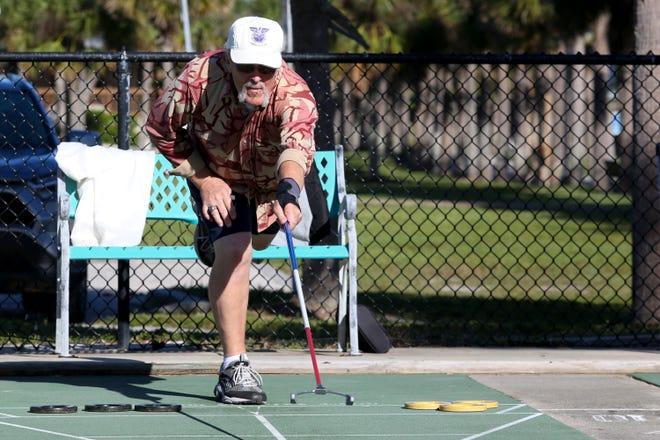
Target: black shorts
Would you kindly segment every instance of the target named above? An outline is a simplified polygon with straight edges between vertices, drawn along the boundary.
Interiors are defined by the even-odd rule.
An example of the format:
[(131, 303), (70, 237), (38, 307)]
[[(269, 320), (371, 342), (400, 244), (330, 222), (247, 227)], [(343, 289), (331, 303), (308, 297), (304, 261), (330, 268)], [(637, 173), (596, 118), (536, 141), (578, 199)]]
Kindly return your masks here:
[[(275, 235), (279, 230), (279, 224), (275, 222), (262, 232), (257, 233), (256, 204), (254, 200), (249, 200), (245, 195), (233, 193), (232, 195), (236, 213), (236, 218), (232, 220), (232, 225), (228, 227), (224, 226), (219, 226), (214, 220), (206, 220), (201, 213), (198, 213), (199, 221), (205, 223), (209, 231), (209, 236), (213, 242), (222, 237), (241, 232), (250, 232), (254, 235), (262, 234)], [(197, 187), (189, 181), (188, 185), (191, 192), (191, 196), (197, 206), (201, 208), (202, 204), (201, 196)]]

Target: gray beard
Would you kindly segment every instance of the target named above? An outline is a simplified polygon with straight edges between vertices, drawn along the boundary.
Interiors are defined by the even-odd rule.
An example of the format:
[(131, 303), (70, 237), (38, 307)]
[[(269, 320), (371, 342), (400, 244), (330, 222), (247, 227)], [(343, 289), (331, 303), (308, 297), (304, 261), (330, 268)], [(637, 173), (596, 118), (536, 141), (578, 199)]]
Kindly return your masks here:
[(254, 111), (258, 108), (265, 108), (268, 106), (270, 99), (270, 94), (262, 84), (261, 88), (262, 92), (263, 90), (264, 97), (262, 102), (260, 106), (255, 106), (246, 102), (247, 96), (247, 89), (245, 85), (244, 85), (238, 94), (238, 100), (247, 107), (249, 111)]

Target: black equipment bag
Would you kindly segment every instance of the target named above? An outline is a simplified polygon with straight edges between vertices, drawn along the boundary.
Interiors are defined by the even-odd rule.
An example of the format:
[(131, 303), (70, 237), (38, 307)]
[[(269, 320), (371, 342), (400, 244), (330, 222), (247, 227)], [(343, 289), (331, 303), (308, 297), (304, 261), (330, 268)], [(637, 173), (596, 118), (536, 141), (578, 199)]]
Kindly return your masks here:
[(373, 353), (387, 353), (392, 346), (391, 340), (389, 336), (368, 307), (359, 303), (357, 307), (358, 323), (358, 341), (360, 350), (364, 352)]
[(314, 245), (318, 243), (330, 234), (331, 228), (330, 218), (325, 195), (322, 188), (318, 172), (314, 162), (309, 172), (305, 179), (304, 183), (308, 201), (312, 215), (312, 219), (309, 234), (309, 244)]

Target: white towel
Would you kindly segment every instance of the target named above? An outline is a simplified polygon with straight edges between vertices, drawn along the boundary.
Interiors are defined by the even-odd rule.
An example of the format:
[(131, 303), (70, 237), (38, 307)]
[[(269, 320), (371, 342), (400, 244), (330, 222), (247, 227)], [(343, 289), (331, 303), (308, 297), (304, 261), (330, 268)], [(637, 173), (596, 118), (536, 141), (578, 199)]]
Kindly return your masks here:
[(154, 167), (155, 155), (153, 151), (120, 150), (116, 148), (100, 146), (91, 147), (75, 142), (61, 142), (58, 147), (56, 158), (59, 167), (67, 176), (77, 182), (79, 201), (71, 234), (71, 244), (78, 246), (137, 246), (141, 241), (145, 225)]

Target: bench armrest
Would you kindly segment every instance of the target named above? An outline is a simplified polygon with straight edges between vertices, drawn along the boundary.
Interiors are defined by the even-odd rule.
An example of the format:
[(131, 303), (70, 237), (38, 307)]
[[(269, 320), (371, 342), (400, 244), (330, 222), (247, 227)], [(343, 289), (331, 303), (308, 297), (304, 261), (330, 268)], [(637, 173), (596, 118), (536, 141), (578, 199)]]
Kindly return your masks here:
[(340, 209), (340, 213), (343, 213), (344, 218), (348, 220), (355, 220), (357, 215), (357, 196), (354, 194), (346, 194), (346, 195), (341, 202)]

